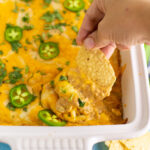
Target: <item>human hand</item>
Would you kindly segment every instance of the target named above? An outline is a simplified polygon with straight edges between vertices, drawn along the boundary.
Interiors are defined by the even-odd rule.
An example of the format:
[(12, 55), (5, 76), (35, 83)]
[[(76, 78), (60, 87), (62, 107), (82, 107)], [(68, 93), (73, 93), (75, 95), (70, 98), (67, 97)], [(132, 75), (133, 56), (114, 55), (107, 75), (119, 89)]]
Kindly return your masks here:
[(78, 34), (77, 38), (77, 42), (79, 45), (84, 44), (84, 46), (88, 49), (90, 49), (96, 47), (101, 48), (101, 49), (105, 54), (108, 59), (111, 56), (117, 46), (120, 50), (123, 50), (130, 49), (130, 46), (143, 43), (150, 43), (150, 4), (149, 0), (94, 0), (87, 12), (84, 19), (81, 27)]

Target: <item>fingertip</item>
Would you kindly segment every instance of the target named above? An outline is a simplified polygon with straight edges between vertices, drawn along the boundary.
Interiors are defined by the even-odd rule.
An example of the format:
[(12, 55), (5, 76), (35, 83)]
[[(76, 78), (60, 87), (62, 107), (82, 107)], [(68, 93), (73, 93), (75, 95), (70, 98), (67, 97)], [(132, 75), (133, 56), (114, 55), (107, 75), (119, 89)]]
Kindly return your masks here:
[(103, 48), (101, 48), (101, 50), (105, 55), (108, 60), (112, 55), (116, 48), (116, 46), (113, 42), (112, 44), (110, 44), (107, 46)]
[(95, 42), (94, 42), (93, 38), (89, 37), (84, 40), (84, 45), (87, 49), (91, 49), (95, 46)]

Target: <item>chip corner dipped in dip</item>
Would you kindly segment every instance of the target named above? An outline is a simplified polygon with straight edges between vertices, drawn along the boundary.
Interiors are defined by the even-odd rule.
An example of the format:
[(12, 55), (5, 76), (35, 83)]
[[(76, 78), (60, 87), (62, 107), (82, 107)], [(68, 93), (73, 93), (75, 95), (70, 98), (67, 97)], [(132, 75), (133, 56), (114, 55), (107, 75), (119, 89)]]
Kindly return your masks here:
[(71, 62), (71, 64), (60, 72), (54, 80), (53, 84), (54, 92), (57, 96), (57, 99), (54, 100), (50, 102), (49, 106), (60, 118), (69, 121), (67, 122), (77, 123), (90, 122), (90, 121), (98, 119), (98, 117), (100, 117), (99, 109), (95, 106), (95, 103), (102, 100), (106, 97), (109, 96), (113, 85), (116, 79), (114, 70), (113, 69), (109, 61), (102, 52), (98, 49), (93, 49), (88, 51), (83, 47), (81, 47), (75, 60)]

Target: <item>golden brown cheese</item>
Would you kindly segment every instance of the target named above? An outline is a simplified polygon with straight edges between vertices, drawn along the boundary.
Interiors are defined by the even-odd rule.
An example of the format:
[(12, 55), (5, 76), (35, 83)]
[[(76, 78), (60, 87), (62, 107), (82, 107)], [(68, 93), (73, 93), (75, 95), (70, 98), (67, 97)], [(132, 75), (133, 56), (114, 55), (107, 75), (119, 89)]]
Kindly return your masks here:
[[(56, 68), (60, 67), (65, 68), (66, 66), (66, 62), (74, 60), (78, 52), (79, 48), (78, 46), (73, 46), (72, 42), (76, 37), (76, 33), (70, 27), (74, 25), (80, 28), (85, 12), (85, 10), (81, 11), (79, 16), (75, 13), (66, 10), (65, 9), (66, 13), (64, 13), (63, 2), (65, 0), (60, 0), (59, 2), (53, 1), (48, 7), (44, 7), (43, 0), (34, 0), (28, 4), (20, 0), (4, 0), (0, 2), (0, 50), (2, 50), (4, 54), (0, 55), (0, 59), (5, 63), (6, 67), (8, 73), (12, 71), (14, 66), (22, 68), (23, 80), (19, 80), (16, 84), (24, 83), (29, 86), (37, 97), (33, 102), (27, 106), (27, 112), (22, 109), (16, 109), (13, 111), (8, 109), (7, 105), (9, 101), (9, 90), (15, 85), (13, 84), (3, 83), (0, 87), (0, 125), (45, 125), (37, 118), (37, 113), (44, 108), (49, 107), (50, 98), (57, 99), (57, 95), (54, 95), (50, 92), (53, 91), (49, 88), (50, 93), (44, 97), (45, 99), (43, 103), (43, 100), (41, 106), (41, 91), (44, 89), (43, 84), (49, 86), (50, 81), (54, 79), (60, 71)], [(119, 53), (120, 52), (116, 51), (110, 60), (115, 70), (115, 72), (118, 77), (117, 81), (112, 91), (111, 96), (107, 98), (99, 104), (101, 116), (98, 121), (97, 118), (91, 122), (87, 122), (86, 124), (108, 124), (121, 123), (123, 122), (122, 115), (121, 95), (120, 74), (120, 66)], [(11, 46), (4, 38), (4, 32), (7, 24), (11, 24), (16, 25), (23, 26), (22, 22), (20, 18), (25, 12), (28, 12), (30, 16), (30, 23), (35, 27), (29, 31), (23, 31), (23, 37), (21, 41), (20, 41), (23, 46), (20, 48), (18, 54), (11, 50)], [(38, 54), (38, 50), (40, 43), (39, 41), (35, 42), (34, 37), (38, 35), (43, 35), (43, 33), (48, 33), (52, 34), (52, 37), (48, 39), (45, 39), (45, 41), (51, 41), (59, 43), (60, 52), (59, 56), (49, 61), (42, 60)], [(64, 19), (60, 22), (68, 24), (65, 28), (63, 33), (52, 31), (43, 30), (45, 21), (40, 19), (40, 18), (45, 12), (49, 11), (51, 12), (55, 10), (56, 8), (61, 14)], [(89, 0), (84, 0), (86, 4), (85, 9), (86, 9), (90, 6)], [(25, 74), (25, 68), (27, 65), (29, 68), (29, 72)], [(18, 13), (13, 12), (13, 11), (17, 5)], [(85, 125), (83, 124), (76, 124), (68, 123), (68, 125)], [(27, 45), (26, 40), (30, 41), (32, 43)], [(8, 76), (4, 79), (7, 80)], [(54, 21), (57, 23), (60, 21)]]

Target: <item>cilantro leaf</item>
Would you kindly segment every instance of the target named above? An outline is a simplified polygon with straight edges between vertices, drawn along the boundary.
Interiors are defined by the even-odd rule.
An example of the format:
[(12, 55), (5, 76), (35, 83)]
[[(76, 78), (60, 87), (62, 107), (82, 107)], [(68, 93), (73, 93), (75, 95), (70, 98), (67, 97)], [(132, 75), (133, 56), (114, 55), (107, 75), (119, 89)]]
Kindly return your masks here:
[(7, 74), (6, 67), (5, 69), (5, 65), (0, 59), (0, 85), (1, 85), (3, 81)]
[(77, 33), (78, 33), (78, 28), (76, 26), (72, 26), (72, 30)]
[(9, 102), (6, 107), (10, 110), (13, 111), (15, 111), (15, 107)]
[(76, 40), (77, 39), (73, 39), (72, 44), (72, 45), (76, 46), (77, 45)]
[(52, 88), (54, 88), (54, 84), (55, 84), (53, 79), (52, 81), (51, 79), (50, 84)]
[(84, 107), (85, 103), (86, 102), (84, 102), (79, 98), (78, 97), (78, 102), (80, 107)]
[(9, 75), (9, 83), (13, 84), (20, 80), (21, 78), (22, 80), (22, 76), (21, 71), (23, 70), (17, 67), (13, 67), (13, 69), (14, 71), (9, 73), (8, 77)]
[(10, 43), (13, 51), (18, 52), (18, 48), (21, 48), (22, 46), (22, 44), (18, 42), (13, 42), (11, 43)]
[(49, 5), (51, 2), (51, 0), (44, 0), (44, 3)]
[(27, 26), (26, 24), (23, 28), (23, 30), (31, 30), (35, 27), (33, 25), (29, 25)]
[(22, 17), (22, 21), (26, 23), (29, 23), (30, 19), (29, 14), (26, 14), (26, 15)]
[(66, 26), (66, 23), (57, 23), (59, 24), (52, 25), (46, 24), (44, 28), (44, 30), (49, 30), (56, 29), (60, 31), (61, 32), (63, 32), (63, 28), (61, 27)]
[(62, 18), (61, 14), (57, 11), (55, 11), (52, 13), (49, 11), (48, 11), (44, 14), (43, 15), (41, 18), (43, 20), (48, 23), (50, 23), (56, 19), (61, 20), (62, 20)]
[(0, 55), (3, 55), (3, 51), (1, 49), (0, 51)]
[(25, 73), (27, 74), (29, 71), (29, 66), (25, 66)]
[(18, 13), (19, 8), (18, 7), (16, 3), (15, 2), (15, 7), (12, 11), (12, 12), (17, 13)]
[(69, 80), (68, 79), (68, 77), (66, 76), (61, 75), (59, 79), (61, 81)]

